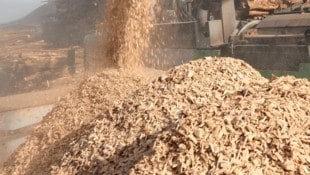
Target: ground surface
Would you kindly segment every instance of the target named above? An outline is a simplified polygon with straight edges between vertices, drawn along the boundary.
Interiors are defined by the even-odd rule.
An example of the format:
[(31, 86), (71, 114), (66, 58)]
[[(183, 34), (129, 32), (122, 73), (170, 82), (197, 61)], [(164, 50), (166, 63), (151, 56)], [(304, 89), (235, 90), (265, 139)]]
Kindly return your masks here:
[[(19, 93), (23, 93), (38, 90), (42, 90), (73, 83), (76, 79), (71, 77), (76, 77), (80, 74), (71, 75), (68, 70), (68, 64), (67, 53), (70, 48), (53, 48), (47, 45), (44, 41), (39, 39), (40, 30), (35, 27), (15, 26), (0, 28), (0, 96), (5, 96)], [(82, 58), (83, 53), (82, 49), (77, 47), (76, 50), (76, 57), (77, 73), (81, 72)]]

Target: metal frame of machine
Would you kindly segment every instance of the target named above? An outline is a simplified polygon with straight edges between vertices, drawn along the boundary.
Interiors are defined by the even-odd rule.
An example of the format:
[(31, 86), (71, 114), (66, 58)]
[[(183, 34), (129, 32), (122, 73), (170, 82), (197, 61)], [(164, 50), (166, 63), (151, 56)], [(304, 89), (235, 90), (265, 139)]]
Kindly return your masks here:
[(243, 59), (250, 63), (253, 67), (263, 70), (284, 70), (289, 71), (298, 70), (300, 64), (306, 63), (310, 63), (309, 37), (310, 35), (310, 3), (298, 4), (286, 9), (276, 10), (273, 15), (269, 15), (262, 18), (262, 20), (253, 20), (241, 19), (237, 14), (234, 0), (172, 0), (179, 21), (161, 21), (156, 24), (156, 31), (153, 37), (154, 47), (177, 49), (185, 49), (208, 50), (217, 49), (222, 50), (222, 54)]

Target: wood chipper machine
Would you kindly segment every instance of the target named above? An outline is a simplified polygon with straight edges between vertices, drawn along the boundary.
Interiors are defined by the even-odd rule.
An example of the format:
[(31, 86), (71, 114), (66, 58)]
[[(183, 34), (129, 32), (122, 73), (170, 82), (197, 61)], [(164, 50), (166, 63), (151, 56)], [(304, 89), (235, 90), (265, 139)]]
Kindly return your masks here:
[(249, 63), (254, 67), (262, 71), (283, 72), (296, 72), (309, 69), (308, 73), (310, 78), (310, 3), (306, 1), (290, 5), (285, 8), (277, 8), (268, 11), (268, 14), (261, 14), (258, 16), (253, 16), (249, 10), (249, 3), (245, 0), (155, 0), (154, 7), (156, 10), (156, 18), (155, 31), (151, 39), (153, 48), (151, 64), (163, 69), (180, 64), (196, 57), (215, 55), (231, 56), (242, 59)]

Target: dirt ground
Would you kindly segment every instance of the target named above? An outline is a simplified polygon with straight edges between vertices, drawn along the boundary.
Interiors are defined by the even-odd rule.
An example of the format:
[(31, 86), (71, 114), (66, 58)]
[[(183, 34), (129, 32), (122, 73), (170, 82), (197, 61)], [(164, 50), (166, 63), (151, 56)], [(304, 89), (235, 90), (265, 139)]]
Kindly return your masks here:
[(70, 48), (54, 48), (48, 45), (45, 41), (40, 39), (40, 29), (35, 27), (19, 26), (11, 26), (9, 27), (0, 27), (0, 96), (5, 96), (20, 93), (24, 93), (36, 90), (42, 90), (73, 83), (83, 70), (83, 49), (79, 47), (74, 47), (76, 56), (76, 73), (73, 77), (70, 73), (70, 70), (68, 66), (68, 57), (67, 55)]

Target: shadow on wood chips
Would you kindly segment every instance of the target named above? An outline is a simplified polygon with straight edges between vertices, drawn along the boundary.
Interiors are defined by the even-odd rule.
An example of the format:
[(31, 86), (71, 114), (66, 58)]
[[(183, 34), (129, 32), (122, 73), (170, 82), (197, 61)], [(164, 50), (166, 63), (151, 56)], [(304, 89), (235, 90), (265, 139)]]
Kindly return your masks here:
[[(132, 169), (145, 157), (151, 157), (155, 153), (153, 148), (156, 140), (160, 134), (167, 131), (172, 133), (177, 131), (175, 130), (176, 126), (171, 120), (166, 128), (164, 128), (159, 132), (136, 139), (133, 143), (125, 146), (116, 151), (115, 154), (106, 160), (102, 161), (94, 160), (97, 162), (93, 162), (93, 165), (105, 164), (105, 167), (109, 167), (108, 171), (102, 171), (99, 167), (95, 168), (97, 172), (92, 172), (91, 174), (116, 174), (129, 175)], [(87, 138), (92, 132), (96, 124), (93, 122), (84, 125), (79, 129), (73, 132), (49, 147), (33, 158), (27, 167), (33, 167), (28, 169), (24, 174), (51, 174), (51, 166), (58, 166), (61, 162), (63, 157), (68, 151), (72, 147), (71, 143), (78, 140), (83, 148), (82, 138)], [(89, 170), (88, 168), (94, 168), (92, 167), (84, 167), (77, 170), (76, 175), (81, 175), (90, 174)], [(119, 130), (124, 130), (116, 124), (115, 127)], [(132, 150), (140, 150), (137, 154)], [(73, 161), (71, 166), (78, 166), (77, 164), (75, 165)], [(96, 118), (100, 119), (101, 115)]]
[[(23, 174), (50, 174), (51, 169), (51, 165), (55, 165), (55, 163), (60, 163), (63, 156), (69, 149), (72, 146), (69, 144), (75, 140), (79, 140), (82, 136), (87, 137), (88, 137), (91, 132), (90, 132), (93, 128), (95, 126), (94, 123), (90, 123), (84, 125), (79, 129), (73, 132), (62, 139), (57, 141), (57, 142), (49, 147), (42, 151), (33, 158), (28, 167), (32, 167), (25, 170), (27, 171)], [(83, 133), (82, 135), (80, 134)]]

